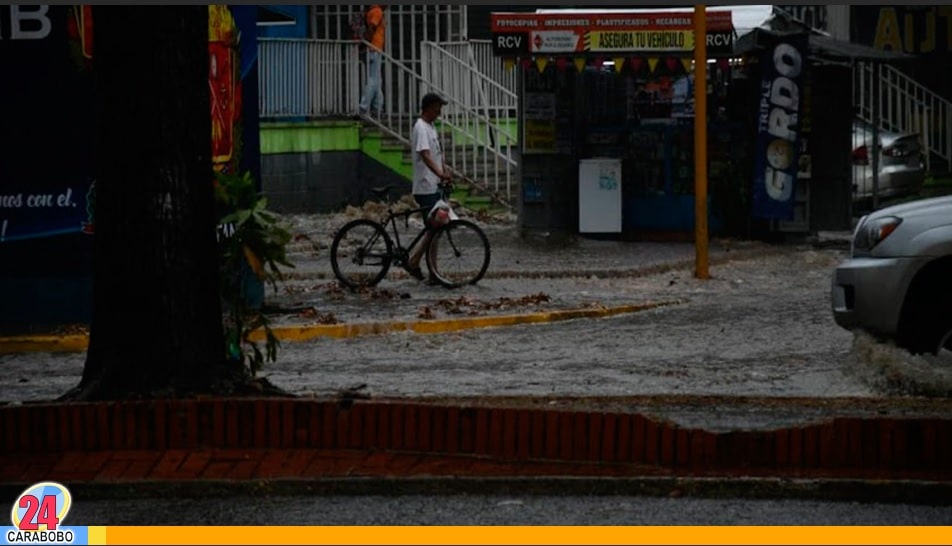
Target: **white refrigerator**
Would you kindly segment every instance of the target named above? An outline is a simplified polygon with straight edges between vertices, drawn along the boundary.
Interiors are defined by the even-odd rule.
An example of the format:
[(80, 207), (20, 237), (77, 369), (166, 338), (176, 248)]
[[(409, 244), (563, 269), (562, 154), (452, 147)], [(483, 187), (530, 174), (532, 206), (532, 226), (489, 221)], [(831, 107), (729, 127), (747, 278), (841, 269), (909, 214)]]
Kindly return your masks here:
[(580, 160), (579, 165), (579, 233), (621, 233), (622, 227), (621, 160), (612, 158), (593, 158)]

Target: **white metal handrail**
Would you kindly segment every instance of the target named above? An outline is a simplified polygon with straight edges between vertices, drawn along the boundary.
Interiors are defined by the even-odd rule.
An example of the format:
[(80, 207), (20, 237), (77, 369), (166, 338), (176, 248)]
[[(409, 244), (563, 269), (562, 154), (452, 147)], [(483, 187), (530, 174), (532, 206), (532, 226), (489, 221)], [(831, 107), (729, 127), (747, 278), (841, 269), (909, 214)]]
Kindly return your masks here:
[(421, 52), (422, 72), (425, 77), (439, 83), (473, 107), (486, 108), (491, 116), (499, 118), (516, 116), (518, 101), (516, 90), (516, 70), (506, 70), (500, 58), (492, 55), (491, 42), (473, 40), (460, 42), (423, 42)]
[[(421, 75), (417, 69), (383, 51), (383, 77), (384, 113), (371, 120), (386, 133), (408, 145), (412, 125), (419, 113), (419, 102), (424, 93), (431, 91), (441, 94), (449, 103), (444, 108), (440, 128), (446, 162), (461, 178), (479, 188), (501, 203), (509, 205), (516, 166), (514, 151), (515, 139), (500, 119), (464, 102), (441, 82), (436, 82)], [(360, 55), (361, 42), (352, 40), (260, 39), (259, 44), (259, 114), (262, 119), (308, 119), (355, 115), (366, 74)]]
[(878, 69), (880, 92), (880, 126), (887, 130), (899, 132), (916, 132), (920, 134), (926, 154), (927, 168), (931, 169), (930, 155), (945, 161), (947, 169), (952, 170), (952, 102), (940, 96), (918, 83), (901, 71), (889, 65), (864, 62), (858, 62), (854, 70), (854, 89), (858, 117), (872, 124), (873, 100), (873, 89)]

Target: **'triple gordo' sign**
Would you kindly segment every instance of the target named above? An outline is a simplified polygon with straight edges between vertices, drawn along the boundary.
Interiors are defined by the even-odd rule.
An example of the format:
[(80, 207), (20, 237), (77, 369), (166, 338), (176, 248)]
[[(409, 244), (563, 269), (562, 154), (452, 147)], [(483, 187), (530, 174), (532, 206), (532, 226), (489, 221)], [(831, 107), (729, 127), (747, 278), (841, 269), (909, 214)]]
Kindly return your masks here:
[(800, 82), (805, 63), (804, 55), (806, 36), (801, 36), (776, 43), (773, 48), (768, 48), (761, 61), (763, 73), (758, 114), (758, 135), (755, 160), (754, 215), (763, 218), (788, 220), (793, 218), (793, 195), (797, 169), (797, 158), (799, 147)]

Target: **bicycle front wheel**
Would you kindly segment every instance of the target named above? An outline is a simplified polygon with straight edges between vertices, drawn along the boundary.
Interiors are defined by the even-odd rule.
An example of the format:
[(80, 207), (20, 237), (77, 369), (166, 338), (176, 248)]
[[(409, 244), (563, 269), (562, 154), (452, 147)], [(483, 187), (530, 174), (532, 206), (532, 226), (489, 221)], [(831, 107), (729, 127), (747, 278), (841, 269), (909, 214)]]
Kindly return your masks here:
[(476, 284), (484, 275), (490, 263), (490, 247), (487, 237), (478, 226), (466, 220), (457, 219), (446, 224), (438, 229), (430, 243), (430, 249), (427, 253), (427, 264), (430, 271), (440, 283), (449, 288), (453, 288), (468, 284)]
[(392, 261), (392, 242), (381, 224), (370, 220), (358, 219), (345, 224), (336, 234), (331, 245), (331, 264), (335, 275), (341, 283), (352, 290), (375, 285), (387, 274)]

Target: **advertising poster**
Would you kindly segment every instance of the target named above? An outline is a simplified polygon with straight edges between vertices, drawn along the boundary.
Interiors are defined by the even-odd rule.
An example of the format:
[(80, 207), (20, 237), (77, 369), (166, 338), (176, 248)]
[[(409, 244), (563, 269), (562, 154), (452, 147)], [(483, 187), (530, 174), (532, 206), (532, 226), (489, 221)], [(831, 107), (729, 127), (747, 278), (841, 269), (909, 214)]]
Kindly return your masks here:
[[(15, 85), (0, 85), (0, 100), (6, 106), (0, 133), (5, 149), (0, 158), (0, 282), (0, 322), (88, 319), (92, 247), (95, 230), (96, 115), (95, 40), (94, 9), (90, 6), (42, 5), (0, 6), (0, 58), (4, 59), (3, 80)], [(216, 170), (248, 170), (260, 181), (257, 87), (256, 6), (213, 6), (209, 6), (209, 85), (211, 104), (213, 165)]]
[(799, 169), (799, 158), (801, 134), (801, 101), (803, 73), (806, 68), (807, 35), (784, 36), (767, 38), (771, 41), (761, 55), (760, 64), (762, 74), (757, 105), (757, 130), (755, 144), (753, 187), (753, 215), (759, 218), (777, 220), (793, 220), (795, 186)]

